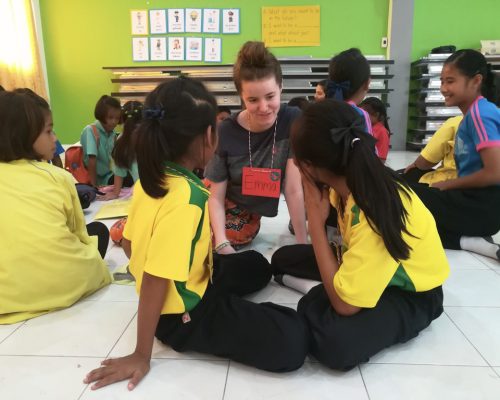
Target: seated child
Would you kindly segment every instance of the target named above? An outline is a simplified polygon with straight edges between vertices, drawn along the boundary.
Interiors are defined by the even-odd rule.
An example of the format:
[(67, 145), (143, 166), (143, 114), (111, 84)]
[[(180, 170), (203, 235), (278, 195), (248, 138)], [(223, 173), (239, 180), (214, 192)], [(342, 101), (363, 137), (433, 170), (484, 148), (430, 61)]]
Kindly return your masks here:
[(89, 236), (72, 177), (68, 172), (45, 162), (53, 157), (56, 139), (52, 129), (52, 117), (47, 102), (35, 94), (2, 92), (0, 96), (0, 202), (0, 255), (0, 324), (10, 324), (31, 318), (55, 310), (67, 307), (110, 283), (110, 276), (103, 259), (108, 240), (106, 226), (94, 222), (88, 229), (99, 234), (100, 255), (97, 243)]
[[(449, 273), (449, 265), (432, 215), (399, 174), (380, 163), (372, 149), (374, 139), (353, 123), (359, 118), (355, 109), (342, 102), (328, 99), (307, 108), (292, 130), (292, 146), (297, 164), (301, 172), (312, 245), (299, 245), (283, 247), (273, 255), (272, 264), (279, 281), (294, 287), (304, 283), (299, 278), (312, 279), (323, 283), (313, 287), (298, 303), (298, 313), (307, 320), (311, 333), (311, 353), (321, 362), (332, 368), (343, 370), (351, 369), (385, 348), (414, 338), (444, 311), (442, 285)], [(343, 241), (342, 246), (331, 247), (324, 227), (332, 204), (337, 211), (338, 225)], [(280, 275), (291, 275), (298, 278), (290, 280)]]
[[(407, 166), (404, 172), (405, 179), (410, 182), (417, 182), (430, 185), (434, 183), (457, 178), (457, 170), (454, 157), (454, 153), (455, 137), (463, 116), (457, 116), (448, 119), (434, 134), (415, 161), (411, 164)], [(440, 163), (442, 163), (437, 169), (432, 169)]]
[(83, 149), (84, 157), (84, 164), (88, 171), (90, 176), (90, 181), (93, 186), (103, 186), (113, 183), (113, 173), (111, 168), (112, 158), (112, 154), (117, 134), (114, 130), (120, 121), (121, 113), (121, 107), (118, 100), (108, 95), (103, 95), (97, 102), (94, 113), (96, 121), (83, 129), (80, 140)]
[(129, 380), (127, 389), (132, 390), (148, 372), (150, 368), (154, 336), (178, 352), (194, 351), (216, 355), (259, 368), (276, 372), (290, 371), (301, 367), (307, 352), (308, 338), (305, 324), (294, 310), (270, 303), (256, 304), (241, 297), (266, 286), (271, 276), (270, 264), (262, 255), (254, 251), (212, 257), (209, 216), (207, 202), (209, 193), (200, 179), (191, 172), (196, 168), (202, 168), (212, 156), (216, 147), (216, 100), (200, 82), (186, 78), (178, 78), (161, 84), (146, 97), (144, 119), (138, 128), (136, 150), (141, 179), (134, 185), (134, 193), (128, 221), (124, 232), (123, 247), (130, 260), (130, 271), (134, 275), (139, 298), (137, 344), (134, 352), (127, 356), (103, 361), (100, 367), (90, 372), (84, 379), (84, 383), (93, 383), (93, 390), (121, 380)]
[(388, 118), (385, 104), (379, 99), (375, 97), (367, 97), (360, 103), (360, 107), (366, 111), (369, 115), (372, 126), (373, 135), (377, 142), (375, 145), (379, 159), (385, 164), (390, 145), (390, 129), (388, 123)]
[(138, 170), (135, 153), (135, 141), (134, 134), (135, 130), (142, 119), (142, 114), (143, 104), (137, 101), (129, 101), (123, 105), (122, 112), (123, 131), (119, 136), (112, 153), (113, 161), (114, 185), (112, 191), (99, 198), (101, 200), (108, 200), (115, 199), (119, 196), (122, 186), (131, 187), (139, 178)]

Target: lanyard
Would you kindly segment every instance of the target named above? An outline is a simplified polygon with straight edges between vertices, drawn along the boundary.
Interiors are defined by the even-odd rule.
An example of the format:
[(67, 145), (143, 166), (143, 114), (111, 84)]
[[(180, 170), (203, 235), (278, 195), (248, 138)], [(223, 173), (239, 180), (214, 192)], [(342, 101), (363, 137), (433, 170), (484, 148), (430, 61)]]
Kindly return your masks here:
[[(273, 142), (271, 160), (271, 169), (273, 169), (274, 162), (275, 146), (275, 145), (277, 126), (278, 119), (276, 118), (275, 124), (274, 125)], [(251, 146), (251, 132), (249, 129), (248, 134), (249, 156), (250, 164), (250, 168), (253, 168)], [(249, 120), (249, 124), (250, 126), (250, 122)]]

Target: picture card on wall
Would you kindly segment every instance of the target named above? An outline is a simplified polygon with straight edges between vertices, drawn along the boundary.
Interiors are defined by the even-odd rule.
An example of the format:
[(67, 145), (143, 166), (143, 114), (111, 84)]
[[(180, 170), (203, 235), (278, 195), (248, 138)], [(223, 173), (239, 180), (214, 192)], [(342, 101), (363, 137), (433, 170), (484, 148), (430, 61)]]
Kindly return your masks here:
[(222, 33), (227, 34), (236, 34), (240, 33), (240, 9), (222, 9)]
[(168, 33), (181, 33), (185, 32), (185, 9), (168, 9)]
[(186, 32), (201, 33), (202, 29), (202, 9), (187, 8), (185, 11), (186, 16), (185, 27)]
[(205, 62), (221, 62), (222, 58), (222, 42), (220, 38), (205, 38), (204, 45)]
[(151, 58), (150, 56), (151, 61), (166, 61), (167, 59), (167, 47), (166, 38), (164, 37), (151, 37), (150, 40), (150, 50)]
[(148, 38), (144, 37), (140, 37), (138, 38), (132, 38), (133, 61), (149, 61), (149, 53)]
[(186, 61), (202, 61), (202, 38), (200, 37), (190, 37), (186, 38)]
[(148, 35), (148, 15), (147, 10), (131, 10), (131, 31), (132, 35)]
[(220, 9), (203, 9), (203, 33), (220, 33)]
[(168, 40), (168, 60), (171, 61), (184, 61), (184, 50), (185, 52), (184, 43), (184, 37), (169, 37)]
[(150, 19), (150, 34), (163, 34), (167, 33), (167, 24), (166, 11), (163, 9), (154, 9), (149, 11)]

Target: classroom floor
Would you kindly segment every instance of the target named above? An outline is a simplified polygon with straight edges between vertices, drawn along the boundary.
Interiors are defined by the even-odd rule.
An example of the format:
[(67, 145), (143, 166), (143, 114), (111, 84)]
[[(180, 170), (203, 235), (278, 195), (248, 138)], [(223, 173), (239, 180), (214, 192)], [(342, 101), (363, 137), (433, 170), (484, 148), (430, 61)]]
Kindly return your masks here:
[[(465, 251), (447, 251), (452, 273), (444, 287), (445, 313), (414, 340), (383, 351), (364, 364), (346, 373), (331, 371), (310, 358), (297, 372), (282, 374), (268, 373), (212, 356), (194, 353), (181, 354), (158, 342), (154, 346), (151, 371), (135, 390), (129, 393), (124, 381), (93, 392), (82, 381), (86, 373), (97, 366), (103, 358), (126, 355), (135, 348), (137, 297), (133, 286), (111, 285), (69, 308), (14, 325), (0, 325), (0, 396), (1, 400), (28, 399), (72, 400), (103, 399), (219, 399), (229, 400), (248, 399), (358, 399), (362, 400), (421, 399), (500, 399), (500, 263)], [(279, 216), (273, 219), (263, 219), (261, 232), (252, 247), (269, 257), (279, 246), (293, 243), (293, 237), (288, 233), (286, 205), (282, 201)], [(271, 282), (264, 290), (250, 297), (254, 302), (271, 301), (293, 307), (297, 304), (300, 294)], [(416, 153), (390, 152), (388, 164), (399, 169), (414, 160)], [(120, 248), (111, 243), (106, 259), (112, 270), (127, 261)], [(89, 222), (100, 205), (97, 201), (85, 215)]]

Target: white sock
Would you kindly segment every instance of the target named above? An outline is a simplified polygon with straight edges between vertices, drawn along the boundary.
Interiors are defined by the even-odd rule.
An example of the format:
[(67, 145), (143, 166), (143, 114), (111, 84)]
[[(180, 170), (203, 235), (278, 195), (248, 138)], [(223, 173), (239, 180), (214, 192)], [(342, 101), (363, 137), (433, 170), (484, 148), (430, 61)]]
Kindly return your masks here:
[(472, 237), (462, 236), (460, 239), (460, 245), (461, 249), (466, 250), (499, 260), (500, 260), (500, 245), (493, 242), (492, 237)]
[(283, 285), (298, 291), (304, 294), (308, 294), (309, 290), (321, 283), (322, 282), (307, 279), (303, 278), (299, 278), (289, 275), (282, 275), (282, 281)]

